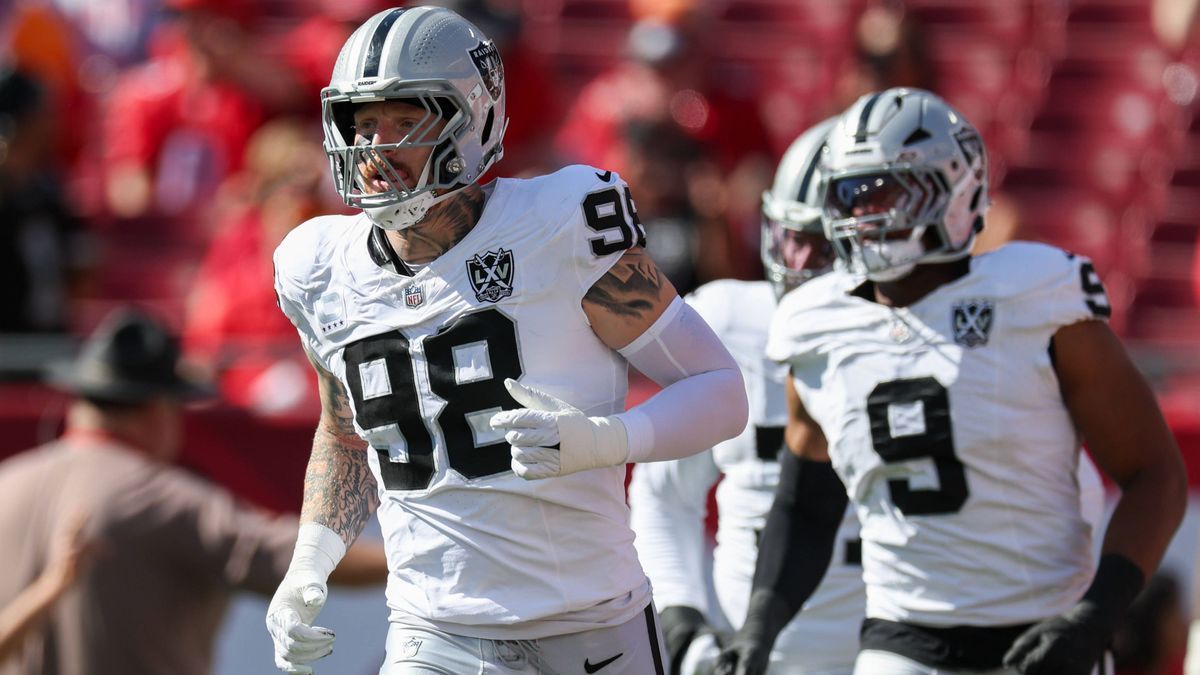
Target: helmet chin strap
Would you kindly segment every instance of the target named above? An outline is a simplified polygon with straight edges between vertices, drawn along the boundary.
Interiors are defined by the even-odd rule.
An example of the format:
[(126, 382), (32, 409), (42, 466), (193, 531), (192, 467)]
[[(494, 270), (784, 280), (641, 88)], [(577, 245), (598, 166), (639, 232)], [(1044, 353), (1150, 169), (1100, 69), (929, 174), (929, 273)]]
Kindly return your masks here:
[[(368, 207), (363, 209), (371, 220), (378, 226), (385, 230), (398, 231), (412, 227), (422, 221), (431, 208), (454, 194), (455, 190), (448, 190), (444, 194), (435, 196), (432, 191), (423, 193), (395, 204), (379, 207)], [(425, 164), (418, 183), (413, 187), (413, 191), (422, 189), (428, 182), (432, 171), (433, 153), (431, 153)]]
[(902, 265), (881, 270), (868, 272), (866, 275), (869, 280), (876, 282), (889, 282), (896, 281), (910, 274), (915, 267), (915, 262), (910, 264)]
[(363, 210), (373, 222), (382, 229), (396, 231), (407, 229), (420, 222), (425, 216), (429, 209), (440, 200), (431, 193), (425, 193), (397, 204), (381, 207), (368, 207)]
[(914, 268), (924, 252), (924, 247), (919, 236), (924, 232), (924, 227), (917, 227), (908, 240), (890, 242), (880, 241), (868, 243), (861, 242), (859, 252), (866, 276), (873, 281), (888, 282), (897, 280), (909, 274)]

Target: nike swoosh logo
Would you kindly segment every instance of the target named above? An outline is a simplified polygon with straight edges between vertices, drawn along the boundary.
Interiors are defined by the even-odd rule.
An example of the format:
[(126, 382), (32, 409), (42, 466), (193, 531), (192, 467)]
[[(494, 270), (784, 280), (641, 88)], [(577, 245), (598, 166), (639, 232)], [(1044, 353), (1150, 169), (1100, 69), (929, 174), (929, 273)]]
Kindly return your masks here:
[(585, 672), (590, 675), (597, 672), (618, 659), (623, 656), (623, 652), (595, 664), (590, 663), (589, 660), (585, 659), (584, 668)]
[[(598, 172), (595, 173), (600, 180), (607, 183), (611, 179), (612, 173), (611, 169), (610, 171), (606, 171), (602, 174)], [(588, 672), (594, 672), (593, 670)]]

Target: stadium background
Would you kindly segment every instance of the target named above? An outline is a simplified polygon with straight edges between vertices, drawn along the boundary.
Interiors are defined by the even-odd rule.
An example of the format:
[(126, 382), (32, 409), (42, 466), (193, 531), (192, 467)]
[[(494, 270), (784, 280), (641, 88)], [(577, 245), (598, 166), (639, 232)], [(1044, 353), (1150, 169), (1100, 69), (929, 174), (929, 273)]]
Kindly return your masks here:
[[(1200, 224), (1200, 34), (1196, 0), (466, 0), (451, 3), (497, 40), (506, 63), (510, 123), (498, 176), (521, 176), (580, 161), (619, 170), (630, 182), (656, 258), (683, 291), (717, 276), (757, 277), (757, 201), (781, 152), (795, 135), (869, 90), (894, 85), (923, 85), (946, 97), (980, 128), (989, 144), (994, 205), (980, 250), (1013, 238), (1043, 240), (1091, 256), (1109, 290), (1115, 327), (1153, 383), (1187, 458), (1193, 489), (1200, 487), (1200, 268), (1196, 242)], [(341, 211), (321, 155), (318, 97), (338, 48), (355, 24), (391, 3), (362, 0), (0, 0), (3, 65), (23, 72), (43, 96), (6, 86), (0, 98), (0, 269), (24, 269), (32, 281), (0, 287), (0, 458), (55, 436), (66, 401), (36, 382), (42, 364), (65, 355), (113, 307), (130, 301), (150, 308), (183, 332), (189, 353), (220, 380), (224, 400), (190, 413), (183, 462), (267, 509), (298, 509), (303, 470), (317, 406), (313, 380), (289, 325), (272, 307), (269, 252), (287, 229), (311, 214)], [(332, 672), (369, 672), (381, 652), (384, 614), (379, 593), (365, 593), (335, 601), (342, 661)], [(256, 600), (236, 606), (223, 642), (218, 673), (264, 672), (271, 664)], [(1191, 589), (1199, 525), (1195, 498), (1167, 565)], [(649, 384), (635, 379), (631, 400), (650, 394)]]

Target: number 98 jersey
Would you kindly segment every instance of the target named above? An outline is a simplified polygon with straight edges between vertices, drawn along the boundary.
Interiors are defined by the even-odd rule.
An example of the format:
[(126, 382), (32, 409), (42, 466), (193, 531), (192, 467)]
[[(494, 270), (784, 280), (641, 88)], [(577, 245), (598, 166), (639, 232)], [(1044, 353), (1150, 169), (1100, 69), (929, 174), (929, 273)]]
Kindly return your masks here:
[(578, 165), (531, 180), (499, 179), (483, 188), (490, 194), (478, 223), (459, 243), (410, 277), (387, 267), (389, 248), (365, 215), (314, 218), (291, 232), (275, 253), (276, 285), (281, 307), (297, 327), (306, 350), (343, 384), (353, 409), (355, 429), (369, 443), (368, 460), (379, 489), (379, 515), (391, 570), (387, 595), (393, 621), (490, 639), (533, 639), (624, 623), (649, 603), (649, 585), (637, 561), (624, 493), (624, 466), (599, 469), (547, 480), (525, 481), (510, 471), (510, 445), (487, 422), (495, 412), (519, 407), (502, 385), (510, 377), (559, 397), (593, 416), (623, 411), (627, 387), (627, 362), (595, 337), (581, 307), (581, 298), (627, 249), (645, 242), (626, 184), (617, 175)]
[(1061, 397), (1049, 347), (1059, 327), (1109, 314), (1107, 300), (1090, 261), (1041, 244), (1015, 243), (972, 259), (969, 274), (936, 289), (910, 307), (890, 308), (852, 294), (863, 281), (837, 271), (809, 282), (784, 298), (772, 324), (767, 350), (773, 360), (789, 362), (802, 403), (827, 436), (830, 458), (860, 516), (867, 617), (937, 626), (1014, 624), (1035, 621), (1070, 608), (1093, 577), (1092, 529), (1081, 513), (1077, 471), (1081, 445)]

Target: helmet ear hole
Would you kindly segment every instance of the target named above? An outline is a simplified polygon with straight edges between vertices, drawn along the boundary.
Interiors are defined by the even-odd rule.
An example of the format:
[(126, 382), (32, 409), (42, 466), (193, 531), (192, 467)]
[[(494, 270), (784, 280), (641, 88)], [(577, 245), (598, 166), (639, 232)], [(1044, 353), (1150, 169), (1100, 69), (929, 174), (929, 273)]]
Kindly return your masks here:
[(434, 109), (431, 111), (444, 120), (450, 120), (458, 112), (458, 107), (450, 98), (438, 96), (432, 99)]
[(493, 127), (495, 115), (494, 107), (488, 109), (487, 116), (485, 120), (481, 135), (481, 143), (485, 144), (489, 141)]
[(980, 203), (983, 192), (983, 186), (979, 185), (975, 190), (971, 199), (970, 206), (970, 210), (973, 212), (977, 211)]
[(984, 228), (984, 220), (982, 216), (977, 216), (973, 223), (973, 228), (975, 233), (980, 233)]
[(331, 111), (334, 122), (343, 139), (346, 144), (353, 145), (356, 135), (355, 131), (354, 112), (364, 104), (359, 103), (342, 102), (331, 104)]

